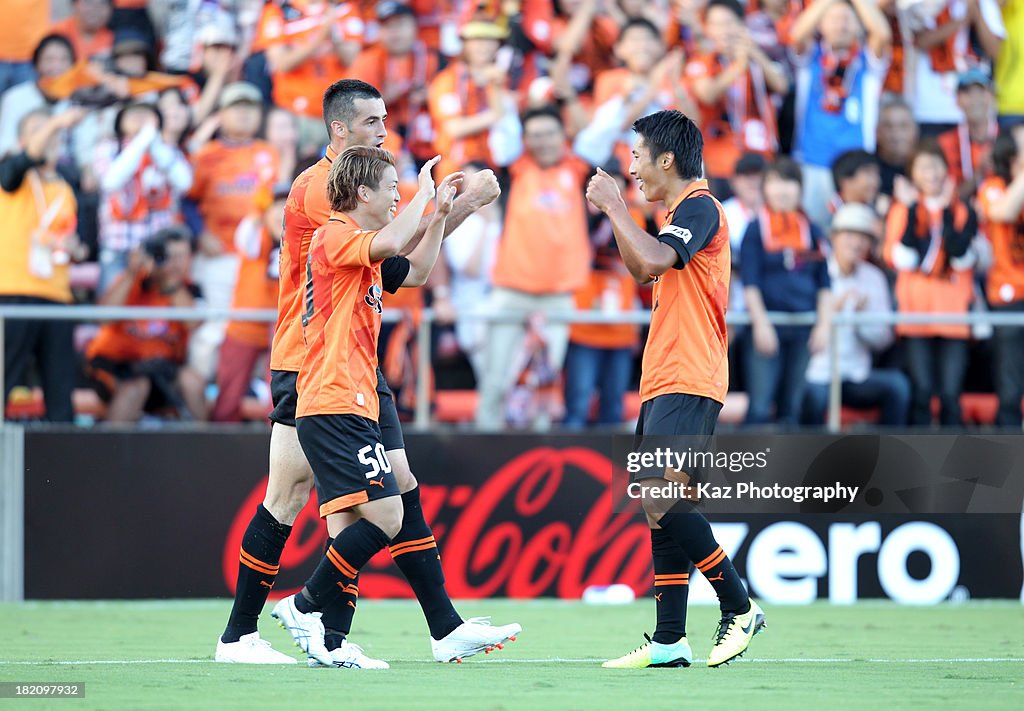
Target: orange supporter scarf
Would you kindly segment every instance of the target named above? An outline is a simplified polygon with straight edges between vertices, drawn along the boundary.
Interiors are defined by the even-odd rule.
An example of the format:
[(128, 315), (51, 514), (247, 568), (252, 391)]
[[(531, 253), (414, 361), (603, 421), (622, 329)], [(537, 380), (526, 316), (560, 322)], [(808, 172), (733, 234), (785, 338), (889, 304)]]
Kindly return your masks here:
[[(93, 65), (86, 61), (81, 61), (65, 72), (55, 77), (41, 78), (38, 84), (43, 93), (55, 100), (67, 99), (78, 90), (103, 84), (106, 76)], [(117, 77), (125, 80), (127, 91), (130, 96), (136, 96), (173, 87), (180, 87), (186, 82), (187, 77), (156, 72), (149, 72), (141, 77)]]
[(899, 94), (903, 94), (905, 83), (905, 50), (904, 39), (898, 18), (887, 16), (892, 35), (891, 60), (883, 87), (883, 91)]
[[(929, 52), (932, 69), (937, 73), (944, 73), (956, 71), (955, 52), (955, 44), (957, 32), (953, 32), (945, 41), (932, 47)], [(948, 3), (935, 19), (936, 27), (942, 27), (952, 22), (952, 14)]]
[(806, 253), (812, 251), (814, 247), (809, 222), (801, 211), (782, 212), (771, 211), (766, 207), (762, 207), (758, 216), (762, 242), (766, 252), (778, 253), (788, 250), (798, 253)]
[(861, 58), (861, 48), (859, 43), (855, 43), (840, 56), (829, 47), (823, 44), (821, 56), (822, 69), (821, 74), (824, 85), (823, 100), (823, 109), (830, 113), (840, 113), (843, 108), (845, 101), (850, 95), (855, 79), (860, 68)]

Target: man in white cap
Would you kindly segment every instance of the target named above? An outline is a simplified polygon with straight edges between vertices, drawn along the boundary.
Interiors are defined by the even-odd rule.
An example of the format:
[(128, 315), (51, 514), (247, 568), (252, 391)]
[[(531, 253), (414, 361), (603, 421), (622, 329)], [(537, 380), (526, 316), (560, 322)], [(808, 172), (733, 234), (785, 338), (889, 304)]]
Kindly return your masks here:
[[(893, 313), (888, 281), (880, 269), (867, 261), (873, 243), (879, 239), (879, 221), (873, 210), (863, 204), (847, 203), (836, 212), (831, 227), (832, 253), (828, 261), (835, 313), (861, 313), (885, 315)], [(843, 403), (858, 408), (880, 408), (879, 425), (897, 427), (906, 425), (911, 394), (909, 379), (899, 370), (873, 368), (873, 355), (887, 348), (894, 341), (891, 325), (880, 323), (839, 327), (838, 354)], [(812, 354), (808, 367), (803, 418), (805, 424), (821, 425), (824, 421), (828, 402), (830, 375), (830, 348)]]

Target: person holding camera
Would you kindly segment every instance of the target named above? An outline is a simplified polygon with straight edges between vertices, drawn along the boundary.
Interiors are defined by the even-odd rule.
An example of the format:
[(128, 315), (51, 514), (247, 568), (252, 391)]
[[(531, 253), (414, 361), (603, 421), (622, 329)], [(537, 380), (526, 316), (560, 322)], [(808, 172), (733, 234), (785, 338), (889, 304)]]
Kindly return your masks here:
[[(106, 323), (86, 350), (87, 370), (97, 384), (100, 396), (109, 403), (106, 420), (112, 423), (136, 423), (146, 411), (176, 410), (181, 419), (205, 420), (204, 380), (196, 372), (184, 365), (189, 335), (196, 324), (189, 322), (146, 319)], [(194, 305), (199, 292), (188, 280), (191, 255), (190, 235), (185, 228), (170, 227), (161, 230), (130, 255), (126, 270), (118, 275), (99, 301), (101, 305), (115, 306), (178, 307), (188, 308)]]
[[(5, 229), (4, 253), (0, 263), (0, 305), (67, 304), (72, 302), (68, 267), (71, 257), (80, 252), (76, 232), (76, 201), (71, 188), (58, 174), (56, 168), (61, 132), (74, 126), (84, 114), (80, 109), (72, 109), (52, 117), (46, 109), (36, 109), (22, 118), (18, 130), (20, 151), (0, 161), (0, 218)], [(72, 395), (74, 376), (71, 323), (66, 321), (10, 319), (4, 323), (4, 364), (5, 382), (3, 406), (11, 389), (18, 384), (33, 360), (40, 372), (48, 422), (71, 422), (73, 418)]]

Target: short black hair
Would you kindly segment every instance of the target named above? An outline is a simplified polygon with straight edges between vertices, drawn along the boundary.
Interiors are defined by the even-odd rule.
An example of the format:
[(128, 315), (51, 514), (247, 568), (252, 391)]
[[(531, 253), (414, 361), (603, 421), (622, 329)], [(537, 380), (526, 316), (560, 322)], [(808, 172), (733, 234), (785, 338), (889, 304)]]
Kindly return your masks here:
[(675, 168), (680, 178), (693, 180), (702, 177), (703, 169), (703, 152), (704, 142), (702, 134), (696, 124), (684, 114), (676, 110), (662, 110), (636, 120), (633, 125), (634, 132), (644, 139), (653, 161), (664, 152), (672, 153), (675, 158)]
[(43, 37), (37, 44), (32, 55), (32, 65), (37, 68), (43, 51), (51, 44), (59, 44), (65, 47), (70, 54), (72, 65), (76, 62), (76, 55), (73, 44), (65, 35), (57, 33), (51, 33)]
[(712, 7), (721, 7), (732, 12), (737, 18), (742, 21), (744, 17), (744, 11), (738, 0), (710, 0), (705, 7), (704, 14), (705, 17)]
[(803, 181), (802, 169), (799, 164), (791, 158), (784, 156), (779, 156), (770, 162), (765, 169), (765, 176), (770, 174), (778, 176), (784, 180), (798, 182), (802, 187)]
[(1012, 166), (1019, 153), (1017, 142), (1012, 128), (1003, 128), (994, 141), (991, 154), (993, 165), (993, 171), (995, 175), (1001, 178), (1008, 184), (1012, 181)]
[(855, 149), (841, 153), (832, 163), (831, 170), (835, 188), (839, 191), (841, 181), (851, 178), (864, 167), (880, 165), (877, 157), (870, 153), (861, 149)]
[(640, 17), (635, 17), (627, 20), (620, 30), (617, 41), (621, 40), (625, 35), (628, 30), (637, 27), (641, 27), (647, 29), (659, 42), (662, 38), (662, 34), (654, 24), (648, 19)]
[(355, 79), (343, 79), (333, 83), (324, 93), (322, 107), (324, 120), (329, 134), (331, 133), (331, 122), (337, 121), (348, 124), (352, 121), (355, 115), (355, 109), (354, 104), (357, 99), (382, 99), (380, 92), (374, 87), (366, 82)]
[(555, 119), (560, 125), (564, 127), (564, 122), (561, 114), (557, 108), (549, 105), (545, 105), (529, 109), (523, 113), (520, 120), (523, 129), (530, 120), (540, 117), (549, 117)]
[(163, 118), (162, 113), (156, 105), (151, 103), (139, 101), (135, 101), (124, 105), (120, 108), (115, 116), (114, 123), (115, 138), (120, 143), (124, 138), (123, 120), (125, 115), (131, 111), (138, 110), (147, 110), (153, 113), (156, 117), (158, 130), (163, 130)]
[(931, 137), (927, 137), (920, 140), (907, 161), (905, 168), (908, 175), (911, 173), (913, 166), (917, 159), (923, 156), (931, 156), (940, 160), (947, 170), (949, 169), (949, 162), (947, 157), (937, 139)]

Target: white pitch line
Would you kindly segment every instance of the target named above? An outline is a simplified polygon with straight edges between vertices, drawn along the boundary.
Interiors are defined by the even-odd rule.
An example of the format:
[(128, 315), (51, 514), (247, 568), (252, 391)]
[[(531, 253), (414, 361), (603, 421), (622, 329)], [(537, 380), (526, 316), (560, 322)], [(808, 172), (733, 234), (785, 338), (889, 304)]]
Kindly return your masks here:
[[(1002, 657), (1000, 658), (913, 658), (909, 659), (887, 658), (852, 659), (848, 658), (786, 658), (740, 659), (735, 661), (745, 664), (771, 663), (812, 664), (902, 663), (917, 664), (965, 663), (1024, 663), (1024, 657)], [(184, 664), (212, 664), (217, 662), (211, 659), (154, 659), (150, 660), (118, 660), (0, 661), (0, 666), (44, 666), (63, 665), (67, 666), (90, 665)], [(492, 658), (467, 661), (468, 664), (554, 664), (561, 663), (584, 664), (599, 664), (604, 659), (586, 658), (507, 659)], [(423, 662), (428, 660), (422, 659), (399, 659), (392, 662)], [(693, 664), (705, 664), (705, 659), (695, 659)]]

